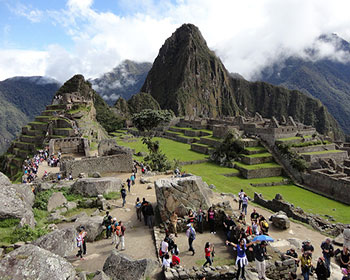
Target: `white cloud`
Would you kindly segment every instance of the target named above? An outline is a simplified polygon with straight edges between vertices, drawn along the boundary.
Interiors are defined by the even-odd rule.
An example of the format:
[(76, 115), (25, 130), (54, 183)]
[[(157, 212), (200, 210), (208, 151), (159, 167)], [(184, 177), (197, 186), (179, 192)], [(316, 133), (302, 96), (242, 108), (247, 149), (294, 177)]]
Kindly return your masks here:
[[(64, 10), (44, 12), (56, 24), (62, 25), (74, 42), (74, 48), (69, 51), (58, 45), (48, 47), (44, 59), (26, 59), (33, 63), (34, 75), (42, 72), (63, 82), (75, 73), (81, 73), (88, 77), (95, 77), (110, 70), (123, 60), (128, 59), (139, 61), (153, 61), (165, 39), (183, 23), (193, 23), (199, 27), (210, 48), (214, 49), (221, 58), (229, 71), (239, 73), (248, 78), (258, 69), (283, 55), (296, 54), (305, 55), (304, 49), (313, 45), (315, 39), (321, 34), (337, 33), (348, 39), (350, 38), (350, 18), (348, 14), (350, 2), (346, 0), (282, 0), (217, 0), (180, 0), (173, 4), (168, 0), (161, 1), (121, 0), (124, 10), (125, 16), (119, 16), (110, 12), (100, 12), (93, 9), (93, 0), (69, 0)], [(337, 52), (326, 44), (319, 44), (319, 57), (329, 57), (339, 60), (344, 59), (343, 54)], [(11, 74), (17, 71), (24, 71), (21, 64), (10, 64)], [(0, 78), (10, 75), (1, 71)]]
[(27, 6), (23, 4), (19, 3), (17, 3), (14, 9), (12, 7), (8, 5), (8, 6), (12, 12), (19, 16), (21, 16), (27, 18), (29, 21), (34, 22), (40, 22), (43, 16), (43, 12), (42, 11), (38, 9), (34, 9), (30, 6)]

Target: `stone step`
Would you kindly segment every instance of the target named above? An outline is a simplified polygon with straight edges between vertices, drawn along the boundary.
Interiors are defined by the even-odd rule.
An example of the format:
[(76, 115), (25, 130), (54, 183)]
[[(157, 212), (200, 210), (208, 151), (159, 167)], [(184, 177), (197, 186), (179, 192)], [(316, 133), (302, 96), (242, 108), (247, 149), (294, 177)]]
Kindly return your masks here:
[(22, 158), (26, 159), (24, 158), (27, 158), (27, 156), (31, 156), (33, 153), (29, 151), (20, 149), (18, 148), (14, 148), (13, 151), (16, 157)]
[(323, 144), (318, 145), (314, 145), (305, 147), (291, 147), (291, 150), (295, 152), (300, 153), (316, 152), (330, 150), (335, 150), (336, 148), (334, 143), (330, 144), (328, 144), (322, 145)]
[(201, 137), (199, 143), (201, 144), (210, 146), (215, 148), (219, 146), (221, 143), (222, 142), (218, 139), (210, 137)]
[(272, 177), (281, 176), (283, 171), (282, 167), (275, 163), (266, 163), (255, 165), (248, 165), (241, 163), (236, 163), (234, 167), (240, 171), (242, 176), (247, 179), (260, 178)]
[(52, 118), (52, 116), (36, 116), (35, 119), (36, 122), (44, 122), (48, 123)]
[(36, 144), (40, 144), (42, 141), (44, 137), (44, 135), (33, 136), (27, 135), (21, 135), (20, 138), (21, 142), (32, 143)]
[(63, 109), (57, 109), (55, 110), (46, 110), (41, 113), (42, 116), (54, 116), (64, 111)]
[(269, 153), (257, 153), (259, 154), (249, 155), (242, 155), (242, 163), (249, 165), (253, 165), (265, 163), (273, 162), (273, 156)]
[(315, 162), (319, 160), (320, 159), (326, 159), (328, 158), (333, 159), (338, 163), (343, 163), (346, 158), (347, 160), (348, 156), (348, 155), (346, 151), (338, 150), (332, 150), (328, 151), (315, 152), (305, 153), (301, 153), (300, 155), (308, 162)]
[(34, 143), (30, 143), (18, 141), (14, 141), (13, 143), (15, 148), (20, 148), (18, 149), (25, 150), (30, 152), (34, 152), (35, 150), (35, 145)]
[(262, 153), (266, 152), (267, 151), (264, 147), (260, 146), (256, 147), (246, 147), (244, 150), (244, 154), (251, 155)]
[(49, 123), (44, 122), (40, 122), (34, 121), (35, 122), (31, 122), (27, 124), (30, 125), (32, 130), (38, 130), (43, 132), (45, 131), (45, 135), (46, 133), (47, 128), (48, 124)]
[(209, 149), (210, 147), (206, 145), (198, 143), (192, 143), (191, 146), (191, 150), (192, 150), (199, 153), (205, 154), (209, 154)]
[(255, 139), (247, 138), (239, 139), (241, 140), (239, 141), (243, 144), (244, 148), (251, 147), (256, 147), (260, 145), (260, 144), (259, 140)]

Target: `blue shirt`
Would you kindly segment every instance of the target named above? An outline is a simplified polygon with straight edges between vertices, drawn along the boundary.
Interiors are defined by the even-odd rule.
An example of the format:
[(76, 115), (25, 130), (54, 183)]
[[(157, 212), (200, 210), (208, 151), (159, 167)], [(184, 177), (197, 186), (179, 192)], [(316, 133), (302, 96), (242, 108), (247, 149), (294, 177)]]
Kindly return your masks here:
[(245, 257), (246, 253), (245, 255), (246, 247), (246, 246), (244, 243), (244, 248), (241, 248), (240, 245), (237, 245), (237, 256), (241, 258)]

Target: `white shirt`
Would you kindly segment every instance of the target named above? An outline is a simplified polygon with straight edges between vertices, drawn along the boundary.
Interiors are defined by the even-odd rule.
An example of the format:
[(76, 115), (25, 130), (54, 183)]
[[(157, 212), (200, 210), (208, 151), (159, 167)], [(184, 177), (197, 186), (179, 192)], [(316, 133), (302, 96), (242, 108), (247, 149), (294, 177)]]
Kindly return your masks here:
[(241, 200), (242, 200), (244, 196), (244, 192), (239, 192), (238, 195), (240, 199)]
[(165, 268), (170, 267), (170, 258), (168, 259), (163, 258), (162, 266)]
[(161, 244), (161, 250), (163, 253), (167, 253), (168, 251), (168, 243), (163, 240)]

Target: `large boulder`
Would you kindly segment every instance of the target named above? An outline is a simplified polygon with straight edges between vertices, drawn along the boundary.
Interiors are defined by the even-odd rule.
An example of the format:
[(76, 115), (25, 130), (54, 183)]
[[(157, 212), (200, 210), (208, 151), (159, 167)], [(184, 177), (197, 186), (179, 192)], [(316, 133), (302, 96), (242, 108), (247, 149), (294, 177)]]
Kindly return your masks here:
[(335, 238), (333, 240), (333, 244), (337, 245), (338, 246), (343, 246), (344, 240), (343, 234), (342, 233), (340, 234)]
[(0, 186), (12, 185), (10, 184), (12, 184), (9, 178), (4, 174), (0, 172)]
[(272, 223), (276, 228), (284, 230), (289, 228), (290, 226), (290, 221), (286, 214), (282, 211), (280, 211), (271, 216), (271, 219)]
[(104, 226), (102, 225), (103, 221), (103, 217), (101, 216), (94, 216), (92, 217), (85, 217), (79, 218), (75, 221), (75, 225), (77, 230), (82, 226), (84, 226), (87, 233), (87, 241), (92, 242), (94, 241), (100, 236), (104, 229)]
[(7, 254), (0, 262), (0, 279), (4, 279), (19, 280), (28, 279), (45, 280), (49, 279), (62, 280), (74, 280), (76, 275), (74, 267), (65, 259), (39, 247), (34, 245), (28, 244), (21, 247)]
[(91, 280), (110, 280), (112, 279), (108, 276), (102, 271), (97, 271), (95, 274), (94, 278)]
[(155, 182), (155, 192), (156, 190), (157, 203), (162, 220), (166, 221), (174, 210), (180, 216), (184, 215), (184, 209), (190, 208), (194, 210), (199, 210), (200, 206), (204, 209), (208, 209), (210, 205), (210, 201), (209, 198), (212, 193), (207, 184), (202, 181), (201, 177), (195, 176), (191, 176), (183, 178), (160, 179)]
[(67, 228), (55, 230), (43, 236), (36, 240), (33, 244), (51, 252), (62, 257), (66, 257), (76, 246), (76, 236), (77, 232), (74, 227), (67, 227)]
[(100, 141), (98, 147), (98, 155), (101, 156), (106, 156), (120, 154), (131, 154), (131, 156), (133, 152), (130, 148), (122, 146), (117, 145), (115, 139), (104, 139)]
[(155, 279), (152, 277), (159, 267), (159, 263), (157, 261), (149, 259), (134, 260), (128, 256), (113, 250), (111, 254), (107, 259), (104, 264), (103, 269), (104, 273), (108, 276), (113, 280), (141, 280), (146, 279), (147, 276), (151, 279)]
[(0, 220), (10, 218), (16, 218), (20, 220), (19, 226), (22, 226), (26, 224), (31, 227), (35, 227), (35, 221), (34, 216), (32, 210), (32, 206), (34, 199), (33, 193), (29, 190), (30, 186), (26, 186), (20, 185), (19, 186), (13, 185), (0, 185)]
[(118, 178), (112, 177), (104, 177), (102, 178), (86, 178), (78, 179), (74, 184), (72, 187), (71, 192), (77, 194), (81, 194), (82, 196), (89, 197), (101, 195), (106, 194), (112, 192), (119, 192), (121, 188), (122, 184), (122, 180)]
[(62, 206), (67, 203), (67, 200), (64, 195), (60, 192), (56, 192), (52, 194), (48, 201), (47, 206), (47, 210), (50, 212), (55, 209)]

